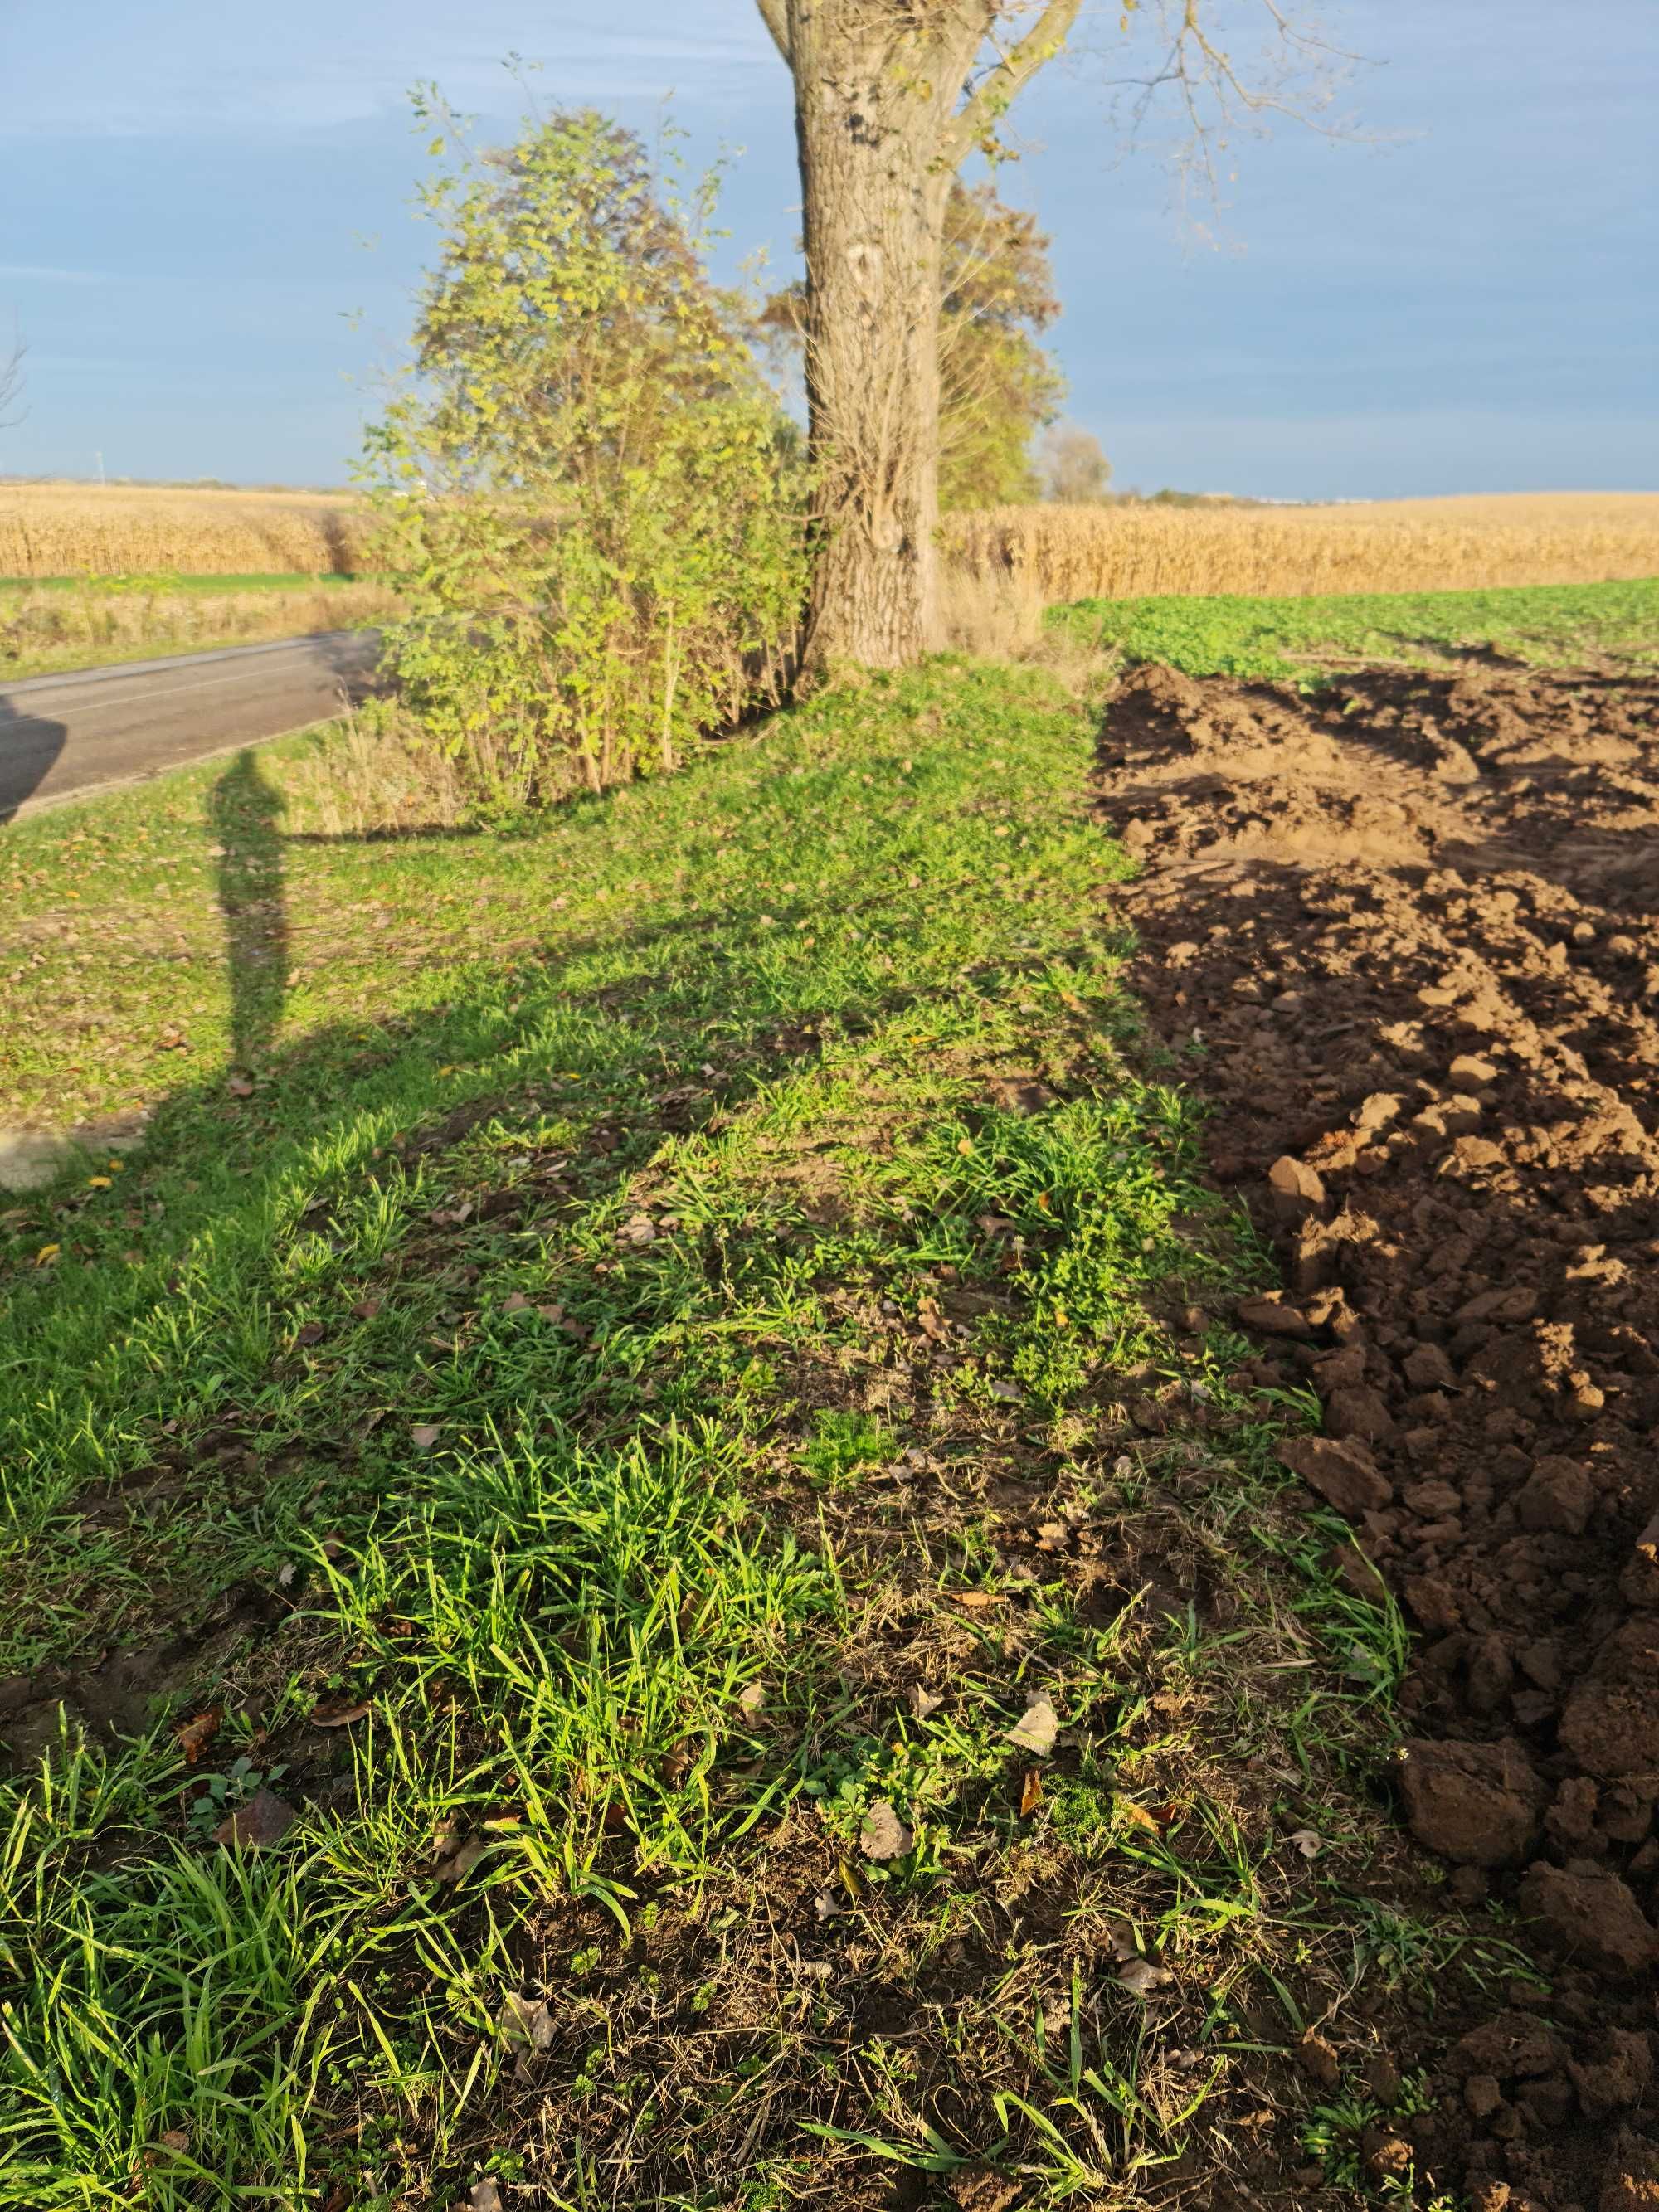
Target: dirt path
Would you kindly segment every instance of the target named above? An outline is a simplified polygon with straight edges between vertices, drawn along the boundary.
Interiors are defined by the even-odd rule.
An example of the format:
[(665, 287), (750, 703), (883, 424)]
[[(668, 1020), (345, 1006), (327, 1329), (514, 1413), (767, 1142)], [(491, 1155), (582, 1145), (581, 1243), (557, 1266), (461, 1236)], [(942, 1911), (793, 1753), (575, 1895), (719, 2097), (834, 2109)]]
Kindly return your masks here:
[(1659, 2130), (1650, 2099), (1659, 1923), (1659, 684), (1471, 667), (1449, 678), (1370, 672), (1318, 698), (1146, 669), (1127, 680), (1107, 717), (1100, 811), (1148, 863), (1128, 902), (1144, 946), (1136, 981), (1164, 1036), (1212, 1103), (1212, 1164), (1276, 1241), (1290, 1287), (1281, 1305), (1251, 1309), (1263, 1385), (1313, 1384), (1324, 1405), (1326, 1437), (1288, 1447), (1296, 1471), (1354, 1523), (1356, 1579), (1382, 1569), (1419, 1632), (1399, 1780), (1402, 1811), (1467, 1903), (1498, 1899), (1525, 1917), (1551, 1995), (1514, 1990), (1446, 2052), (1440, 2087), (1466, 2117), (1442, 2124), (1442, 2148), (1480, 2212), (1621, 2212), (1659, 2202)]

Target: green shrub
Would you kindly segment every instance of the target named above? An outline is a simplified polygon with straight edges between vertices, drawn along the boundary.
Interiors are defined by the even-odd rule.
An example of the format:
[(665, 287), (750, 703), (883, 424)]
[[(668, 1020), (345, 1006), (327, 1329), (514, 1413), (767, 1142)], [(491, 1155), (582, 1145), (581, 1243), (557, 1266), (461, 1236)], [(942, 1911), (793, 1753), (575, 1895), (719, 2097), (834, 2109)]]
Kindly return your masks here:
[(429, 739), (471, 767), (486, 796), (514, 803), (605, 786), (677, 762), (687, 746), (779, 688), (805, 591), (799, 494), (787, 427), (747, 346), (742, 302), (709, 283), (702, 258), (714, 197), (708, 182), (683, 206), (661, 185), (636, 137), (592, 111), (558, 112), (504, 151), (459, 155), (423, 192), (424, 205), (445, 234), (440, 264), (425, 289), (409, 377), (370, 437), (368, 474), (382, 525), (375, 560), (410, 608), (388, 640), (388, 665)]

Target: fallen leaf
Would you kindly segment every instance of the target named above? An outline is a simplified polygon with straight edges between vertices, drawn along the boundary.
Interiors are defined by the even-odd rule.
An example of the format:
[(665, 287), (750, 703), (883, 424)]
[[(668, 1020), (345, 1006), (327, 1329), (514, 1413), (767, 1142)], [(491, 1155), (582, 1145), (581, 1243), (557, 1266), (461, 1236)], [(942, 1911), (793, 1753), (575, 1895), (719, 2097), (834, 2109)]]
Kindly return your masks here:
[(497, 2184), (494, 2178), (488, 2178), (475, 2185), (466, 2202), (465, 2212), (503, 2212), (503, 2201)]
[(301, 1346), (312, 1346), (321, 1340), (325, 1334), (325, 1325), (319, 1321), (313, 1321), (303, 1325), (296, 1333), (295, 1342)]
[(1145, 1808), (1127, 1797), (1116, 1796), (1113, 1802), (1115, 1812), (1156, 1836), (1161, 1836), (1162, 1831), (1158, 1820)]
[(908, 1705), (914, 1716), (920, 1720), (926, 1720), (945, 1702), (942, 1695), (931, 1692), (921, 1686), (913, 1684), (907, 1692)]
[(254, 1085), (251, 1079), (243, 1075), (234, 1074), (228, 1080), (227, 1088), (233, 1096), (245, 1099), (253, 1095)]
[(280, 1842), (299, 1817), (296, 1809), (268, 1789), (261, 1788), (247, 1803), (234, 1811), (214, 1832), (213, 1840), (224, 1845), (255, 1849), (268, 1848)]
[(435, 1445), (441, 1434), (441, 1428), (435, 1425), (417, 1425), (411, 1429), (410, 1440), (416, 1449), (422, 1451), (429, 1450)]
[(860, 1846), (865, 1856), (878, 1863), (898, 1858), (912, 1850), (915, 1841), (914, 1831), (902, 1820), (889, 1800), (878, 1799), (872, 1805), (860, 1828)]
[(763, 1709), (767, 1701), (767, 1693), (763, 1684), (757, 1680), (745, 1685), (738, 1693), (736, 1702), (744, 1711), (751, 1715), (757, 1714)]
[(980, 1589), (948, 1593), (952, 1601), (967, 1609), (981, 1610), (995, 1606), (1001, 1601), (1000, 1594)]
[(488, 1854), (489, 1847), (484, 1838), (474, 1837), (464, 1840), (438, 1860), (431, 1871), (436, 1879), (446, 1883), (460, 1883)]
[(33, 1264), (38, 1267), (50, 1265), (58, 1258), (61, 1251), (61, 1245), (57, 1243), (50, 1243), (42, 1246), (37, 1252)]
[(204, 1749), (217, 1733), (222, 1719), (223, 1706), (215, 1705), (175, 1728), (175, 1736), (187, 1764), (192, 1765), (197, 1764)]
[(502, 1311), (511, 1313), (526, 1310), (531, 1306), (531, 1301), (524, 1293), (515, 1291), (508, 1295), (503, 1302)]
[(1315, 1830), (1304, 1828), (1292, 1832), (1287, 1839), (1306, 1859), (1311, 1860), (1316, 1856), (1323, 1847), (1323, 1840)]
[(1022, 1819), (1030, 1818), (1039, 1806), (1042, 1796), (1041, 1771), (1034, 1766), (1025, 1770), (1023, 1777), (1018, 1814)]
[(1031, 1698), (1023, 1716), (1006, 1733), (1004, 1740), (1036, 1758), (1045, 1758), (1053, 1751), (1059, 1732), (1060, 1723), (1050, 1698), (1043, 1692)]
[(924, 1333), (935, 1341), (949, 1341), (950, 1328), (935, 1300), (929, 1297), (921, 1300), (917, 1311), (917, 1320)]
[(814, 1901), (815, 1917), (819, 1924), (823, 1924), (833, 1917), (844, 1915), (849, 1908), (837, 1899), (833, 1891), (826, 1887), (817, 1893)]
[(559, 1323), (564, 1319), (564, 1308), (559, 1304), (543, 1304), (538, 1305), (535, 1310), (539, 1317), (551, 1323)]
[(343, 1705), (319, 1705), (310, 1716), (313, 1725), (323, 1729), (332, 1729), (350, 1725), (368, 1716), (372, 1710), (372, 1699)]
[(546, 2001), (510, 1993), (504, 2000), (495, 2024), (505, 2044), (525, 2053), (544, 2051), (550, 2048), (554, 2039), (554, 2023)]
[(1120, 1984), (1136, 1996), (1144, 1999), (1153, 1989), (1170, 1980), (1167, 1971), (1155, 1966), (1150, 1960), (1138, 1956), (1127, 1961), (1120, 1967), (1116, 1978)]

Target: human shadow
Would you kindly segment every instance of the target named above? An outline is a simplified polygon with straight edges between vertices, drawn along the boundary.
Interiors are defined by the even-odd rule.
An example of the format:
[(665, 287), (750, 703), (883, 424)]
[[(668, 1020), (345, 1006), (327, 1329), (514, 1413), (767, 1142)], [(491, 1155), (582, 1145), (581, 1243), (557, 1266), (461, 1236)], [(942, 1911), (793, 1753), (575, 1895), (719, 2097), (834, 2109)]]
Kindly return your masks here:
[(211, 787), (207, 817), (214, 837), (217, 900), (224, 921), (231, 1011), (231, 1064), (236, 1068), (250, 1069), (266, 1055), (277, 1033), (285, 999), (290, 947), (279, 818), (283, 809), (282, 795), (264, 778), (255, 751), (245, 749)]
[(25, 803), (42, 789), (64, 749), (68, 730), (65, 723), (43, 714), (32, 714), (15, 698), (0, 692), (0, 824), (13, 820)]

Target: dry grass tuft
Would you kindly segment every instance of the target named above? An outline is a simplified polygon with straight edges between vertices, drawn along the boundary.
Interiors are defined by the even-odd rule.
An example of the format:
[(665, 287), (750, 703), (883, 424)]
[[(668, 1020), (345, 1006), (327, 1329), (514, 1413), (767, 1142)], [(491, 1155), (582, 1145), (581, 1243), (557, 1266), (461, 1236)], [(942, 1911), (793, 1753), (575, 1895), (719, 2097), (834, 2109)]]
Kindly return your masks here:
[(287, 834), (328, 838), (368, 837), (454, 827), (466, 817), (474, 795), (457, 764), (430, 744), (417, 744), (386, 702), (370, 701), (319, 733), (313, 748), (294, 760), (269, 760), (266, 771), (283, 794)]
[(352, 494), (43, 482), (0, 484), (0, 577), (20, 579), (77, 575), (349, 574), (361, 563), (371, 523), (367, 511)]
[(1640, 578), (1659, 574), (1659, 494), (1553, 494), (1413, 501), (1322, 507), (1018, 507), (952, 514), (941, 526), (947, 588), (959, 604), (985, 586), (1018, 579), (1017, 603), (1040, 605), (1090, 598), (1231, 594), (1266, 596), (1467, 589)]
[(1048, 601), (1030, 567), (972, 567), (947, 560), (940, 572), (940, 611), (947, 647), (994, 659), (1025, 658), (1042, 642)]

